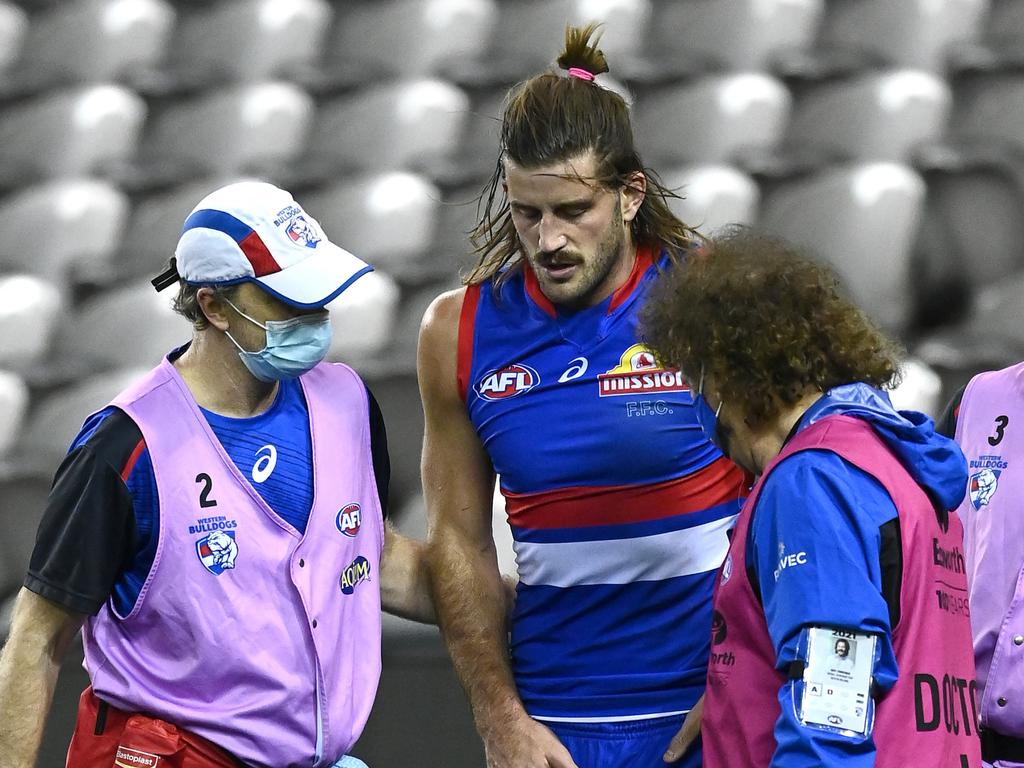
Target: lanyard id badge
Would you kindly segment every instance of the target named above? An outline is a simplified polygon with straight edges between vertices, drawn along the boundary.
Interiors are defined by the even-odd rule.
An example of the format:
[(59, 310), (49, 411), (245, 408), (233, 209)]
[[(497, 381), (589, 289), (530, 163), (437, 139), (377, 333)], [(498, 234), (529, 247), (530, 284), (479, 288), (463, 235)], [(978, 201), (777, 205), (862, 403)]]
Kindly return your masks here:
[(802, 724), (852, 734), (866, 735), (870, 732), (873, 707), (870, 700), (872, 676), (877, 638), (870, 634), (813, 627), (808, 630), (807, 662), (803, 676), (803, 690), (799, 715)]

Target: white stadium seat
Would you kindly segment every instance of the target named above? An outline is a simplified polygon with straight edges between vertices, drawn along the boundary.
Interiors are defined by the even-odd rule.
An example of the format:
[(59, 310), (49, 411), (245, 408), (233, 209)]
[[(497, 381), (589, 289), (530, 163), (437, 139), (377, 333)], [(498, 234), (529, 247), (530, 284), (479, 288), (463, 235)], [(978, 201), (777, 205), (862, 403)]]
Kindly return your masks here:
[(353, 70), (363, 79), (370, 82), (392, 76), (417, 77), (432, 74), (444, 74), (479, 61), (485, 56), (498, 16), (496, 0), (379, 0), (371, 3), (350, 3), (340, 4), (326, 52), (327, 57), (344, 70)]
[(437, 188), (423, 177), (407, 173), (393, 172), (362, 177), (304, 195), (304, 207), (320, 222), (331, 239), (377, 267), (393, 273), (424, 254), (434, 240), (441, 194)]
[(328, 305), (333, 329), (332, 343), (328, 355), (329, 360), (355, 363), (359, 360), (379, 354), (388, 344), (392, 338), (400, 291), (394, 280), (382, 272), (376, 271), (362, 277)]
[(414, 170), (442, 168), (450, 163), (461, 140), (469, 109), (469, 99), (461, 89), (450, 83), (435, 79), (421, 79), (368, 87), (353, 94), (321, 105), (310, 140), (309, 153), (311, 160), (346, 169), (387, 170), (405, 168)]
[(301, 73), (319, 61), (332, 17), (331, 4), (325, 0), (226, 0), (222, 2), (196, 4), (182, 16), (172, 45), (173, 65), (187, 71), (193, 68), (216, 77), (247, 82), (254, 82)]
[(41, 362), (48, 352), (58, 320), (64, 308), (64, 302), (60, 291), (53, 284), (34, 276), (19, 274), (0, 275), (0, 339), (4, 339), (0, 347), (0, 367), (16, 371), (23, 371)]
[(1024, 0), (994, 0), (985, 25), (984, 34), (987, 41), (999, 45), (1004, 45), (1019, 50), (1024, 44)]
[(0, 370), (0, 459), (4, 458), (16, 442), (21, 432), (29, 401), (29, 393), (27, 385), (19, 376), (9, 371)]
[(144, 101), (136, 94), (122, 87), (111, 85), (93, 85), (46, 93), (26, 102), (7, 107), (0, 119), (0, 145), (4, 146), (3, 171), (21, 177), (56, 177), (100, 173), (128, 162), (133, 158), (147, 111)]
[(666, 163), (693, 162), (709, 163), (730, 162), (749, 153), (767, 152), (775, 148), (781, 140), (789, 118), (792, 99), (786, 87), (777, 79), (761, 73), (737, 73), (711, 76), (661, 88), (647, 95), (637, 104), (635, 122), (638, 143), (647, 161), (656, 167)]
[(757, 217), (760, 195), (758, 186), (749, 176), (732, 167), (720, 165), (702, 165), (683, 168), (665, 173), (663, 181), (668, 188), (675, 191), (681, 198), (669, 198), (668, 203), (671, 210), (685, 223), (706, 235), (710, 235), (730, 224), (748, 225), (753, 224)]
[(24, 68), (38, 69), (63, 79), (78, 82), (116, 81), (143, 71), (153, 71), (161, 65), (175, 23), (175, 10), (166, 0), (74, 0), (56, 5), (34, 18), (25, 47)]
[(69, 272), (88, 274), (106, 263), (118, 246), (128, 212), (128, 199), (118, 188), (106, 182), (94, 179), (66, 179), (25, 188), (0, 201), (0, 269), (26, 271), (49, 279), (62, 286), (70, 277)]
[(19, 459), (55, 467), (67, 451), (88, 415), (106, 406), (119, 392), (141, 378), (159, 359), (144, 368), (114, 371), (95, 375), (57, 390), (47, 395), (34, 405), (27, 419), (16, 449)]
[(172, 291), (158, 292), (146, 281), (113, 288), (88, 300), (77, 310), (68, 316), (58, 331), (56, 351), (59, 358), (73, 364), (92, 366), (93, 370), (121, 368), (149, 368), (159, 363), (160, 359), (174, 348), (191, 340), (192, 332), (189, 322), (171, 310)]
[(0, 2), (0, 72), (5, 72), (19, 59), (29, 25), (27, 13), (13, 2)]
[(811, 47), (824, 9), (824, 0), (700, 0), (693, 1), (660, 0), (655, 10), (650, 53), (656, 64), (660, 61), (671, 71), (681, 66), (685, 69), (765, 70), (770, 68), (780, 55)]
[(964, 78), (957, 88), (950, 133), (954, 138), (989, 144), (998, 144), (1013, 148), (1017, 152), (1024, 152), (1024, 73), (1010, 69)]
[(957, 45), (978, 40), (989, 0), (843, 0), (828, 4), (819, 42), (823, 48), (832, 47), (860, 52), (890, 65), (938, 71), (944, 71), (950, 53)]
[(286, 170), (304, 151), (315, 107), (310, 95), (294, 84), (282, 82), (233, 85), (174, 104), (155, 116), (147, 128), (143, 152), (151, 160), (183, 164), (201, 175), (219, 174), (225, 175)]
[(871, 163), (829, 169), (784, 185), (768, 194), (763, 205), (760, 226), (810, 250), (835, 268), (850, 296), (877, 322), (892, 332), (904, 331), (910, 318), (912, 274), (911, 259), (913, 241), (919, 225), (925, 196), (925, 184), (915, 172), (904, 166), (886, 163)]
[(644, 43), (651, 14), (650, 0), (516, 0), (502, 3), (493, 49), (493, 58), (517, 73), (516, 78), (527, 77), (552, 65), (564, 42), (566, 24), (580, 25), (595, 21), (603, 24), (600, 47), (606, 55), (613, 75), (646, 54)]
[(944, 80), (928, 72), (911, 70), (860, 73), (844, 80), (818, 82), (797, 98), (786, 140), (788, 146), (813, 147), (848, 159), (907, 161), (911, 159), (914, 149), (924, 143), (937, 141), (943, 134), (952, 104), (952, 92)]
[(912, 357), (902, 361), (900, 371), (900, 382), (890, 393), (890, 398), (894, 406), (899, 410), (916, 410), (927, 414), (934, 419), (939, 417), (945, 404), (941, 399), (942, 391), (942, 378), (924, 362)]

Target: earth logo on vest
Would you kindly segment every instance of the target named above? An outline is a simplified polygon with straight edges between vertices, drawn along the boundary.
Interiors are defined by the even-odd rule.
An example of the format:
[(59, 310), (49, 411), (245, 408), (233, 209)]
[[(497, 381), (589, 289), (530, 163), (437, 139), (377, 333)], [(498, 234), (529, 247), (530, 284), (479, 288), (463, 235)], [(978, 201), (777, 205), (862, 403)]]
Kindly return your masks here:
[(342, 593), (346, 595), (351, 595), (359, 583), (370, 580), (371, 566), (368, 560), (362, 556), (358, 556), (353, 562), (343, 570), (339, 579), (339, 583)]
[(970, 476), (968, 488), (969, 495), (973, 508), (977, 510), (989, 504), (998, 487), (998, 480), (1003, 470), (1007, 467), (1007, 463), (1001, 456), (993, 455), (985, 455), (969, 461), (970, 470), (977, 470)]
[(336, 525), (339, 531), (347, 537), (352, 538), (356, 537), (359, 532), (361, 524), (361, 509), (359, 503), (350, 503), (343, 507), (339, 512), (336, 518)]
[(234, 530), (217, 530), (196, 541), (196, 551), (201, 564), (212, 574), (219, 576), (226, 570), (234, 569), (238, 553), (238, 549)]

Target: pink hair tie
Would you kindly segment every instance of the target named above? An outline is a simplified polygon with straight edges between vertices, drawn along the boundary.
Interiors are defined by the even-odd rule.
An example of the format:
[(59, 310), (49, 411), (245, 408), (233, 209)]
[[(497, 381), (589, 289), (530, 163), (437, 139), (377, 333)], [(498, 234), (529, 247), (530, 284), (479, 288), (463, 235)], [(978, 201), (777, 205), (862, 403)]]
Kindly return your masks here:
[(567, 70), (570, 77), (575, 77), (587, 81), (592, 81), (596, 78), (594, 74), (585, 69), (577, 67), (571, 67)]

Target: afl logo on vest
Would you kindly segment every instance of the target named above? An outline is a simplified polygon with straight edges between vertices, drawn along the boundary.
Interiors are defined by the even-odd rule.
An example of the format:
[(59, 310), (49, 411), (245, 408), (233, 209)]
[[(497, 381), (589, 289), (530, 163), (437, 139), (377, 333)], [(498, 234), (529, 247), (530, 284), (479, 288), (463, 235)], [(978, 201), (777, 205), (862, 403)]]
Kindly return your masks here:
[(477, 389), (479, 395), (485, 399), (494, 401), (513, 397), (527, 392), (539, 384), (540, 378), (536, 370), (528, 366), (520, 364), (514, 364), (485, 374), (478, 384)]
[(339, 582), (342, 593), (346, 595), (351, 595), (359, 583), (370, 580), (371, 567), (368, 560), (362, 556), (358, 556), (353, 563), (344, 569), (340, 577)]
[(361, 509), (359, 503), (351, 503), (342, 508), (339, 512), (336, 519), (336, 525), (339, 531), (344, 535), (351, 538), (356, 537), (359, 532), (361, 523)]

